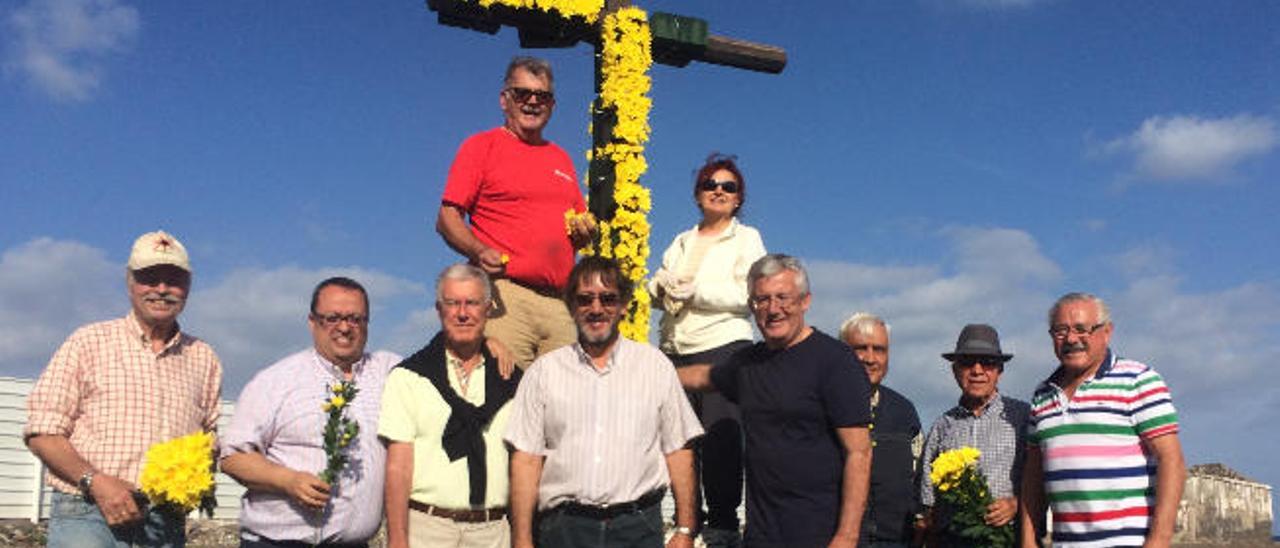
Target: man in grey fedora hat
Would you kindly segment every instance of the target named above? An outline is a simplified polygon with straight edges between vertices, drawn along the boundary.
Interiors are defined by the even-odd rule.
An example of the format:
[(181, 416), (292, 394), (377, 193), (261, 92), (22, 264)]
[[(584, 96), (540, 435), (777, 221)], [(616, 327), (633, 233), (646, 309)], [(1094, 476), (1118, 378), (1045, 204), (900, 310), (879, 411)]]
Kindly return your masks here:
[(987, 324), (969, 324), (962, 329), (953, 352), (941, 354), (951, 365), (951, 370), (961, 393), (958, 405), (947, 411), (934, 422), (923, 445), (920, 489), (921, 501), (927, 510), (917, 526), (928, 530), (929, 546), (948, 546), (953, 544), (946, 534), (949, 516), (934, 508), (935, 502), (933, 487), (929, 481), (933, 460), (942, 452), (963, 447), (972, 447), (980, 450), (979, 469), (986, 478), (994, 500), (988, 507), (985, 521), (991, 526), (1003, 526), (1015, 522), (1018, 506), (1018, 494), (1025, 449), (1025, 430), (1031, 407), (1025, 402), (999, 395), (998, 382), (1006, 364), (1014, 355), (1002, 352), (997, 331)]

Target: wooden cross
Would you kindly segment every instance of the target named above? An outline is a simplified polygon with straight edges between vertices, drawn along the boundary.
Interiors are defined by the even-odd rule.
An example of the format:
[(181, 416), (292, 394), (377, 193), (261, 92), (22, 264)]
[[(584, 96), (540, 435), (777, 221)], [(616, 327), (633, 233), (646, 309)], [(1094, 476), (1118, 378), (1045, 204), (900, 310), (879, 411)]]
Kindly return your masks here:
[[(593, 149), (598, 150), (611, 141), (616, 115), (605, 107), (599, 97), (603, 80), (601, 65), (602, 42), (600, 24), (588, 24), (581, 18), (565, 18), (551, 13), (530, 9), (518, 9), (496, 4), (486, 8), (474, 1), (462, 0), (427, 0), (428, 9), (437, 12), (440, 24), (494, 34), (504, 25), (518, 29), (521, 48), (565, 48), (584, 42), (594, 45), (596, 99), (592, 107)], [(779, 47), (709, 34), (707, 21), (691, 17), (656, 12), (649, 15), (654, 62), (684, 68), (691, 60), (774, 74), (780, 73), (786, 66), (786, 52)], [(614, 164), (609, 158), (596, 157), (591, 160), (588, 171), (589, 208), (601, 220), (611, 220), (616, 210), (614, 198)], [(630, 0), (606, 0), (598, 21), (604, 21), (604, 16), (630, 4)]]

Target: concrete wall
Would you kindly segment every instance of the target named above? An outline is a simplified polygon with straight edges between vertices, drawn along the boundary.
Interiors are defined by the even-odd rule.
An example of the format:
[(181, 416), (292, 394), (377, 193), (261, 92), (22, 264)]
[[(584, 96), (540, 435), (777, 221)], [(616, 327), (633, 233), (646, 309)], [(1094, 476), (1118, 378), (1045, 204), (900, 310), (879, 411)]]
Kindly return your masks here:
[(1188, 478), (1179, 510), (1174, 542), (1229, 545), (1266, 542), (1270, 540), (1273, 519), (1272, 511), (1271, 488), (1267, 485), (1244, 480), (1193, 472)]

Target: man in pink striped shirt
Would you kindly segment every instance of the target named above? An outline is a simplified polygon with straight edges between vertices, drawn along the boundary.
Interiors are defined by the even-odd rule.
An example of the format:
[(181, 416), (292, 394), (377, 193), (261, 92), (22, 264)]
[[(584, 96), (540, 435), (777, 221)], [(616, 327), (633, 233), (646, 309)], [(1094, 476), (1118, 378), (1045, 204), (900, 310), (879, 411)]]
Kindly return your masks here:
[(76, 330), (56, 352), (28, 398), (28, 422), (23, 436), (29, 448), (48, 468), (47, 482), (54, 488), (48, 538), (49, 547), (140, 546), (182, 546), (185, 542), (184, 519), (147, 506), (137, 487), (145, 453), (154, 444), (199, 431), (213, 431), (219, 412), (219, 393), (223, 368), (209, 344), (181, 331), (177, 319), (185, 305), (193, 276), (187, 251), (177, 239), (161, 230), (137, 238), (125, 273), (132, 309), (124, 318), (91, 324)]

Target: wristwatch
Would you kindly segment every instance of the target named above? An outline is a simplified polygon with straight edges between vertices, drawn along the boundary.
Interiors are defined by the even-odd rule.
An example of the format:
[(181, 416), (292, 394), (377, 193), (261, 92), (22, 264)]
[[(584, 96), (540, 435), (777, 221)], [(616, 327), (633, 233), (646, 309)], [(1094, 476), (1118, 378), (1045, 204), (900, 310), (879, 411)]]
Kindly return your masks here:
[(693, 532), (692, 528), (685, 526), (677, 526), (673, 528), (674, 534), (678, 534), (693, 538)]
[(80, 491), (85, 498), (91, 498), (91, 490), (95, 473), (94, 469), (88, 469), (77, 481), (77, 485)]

